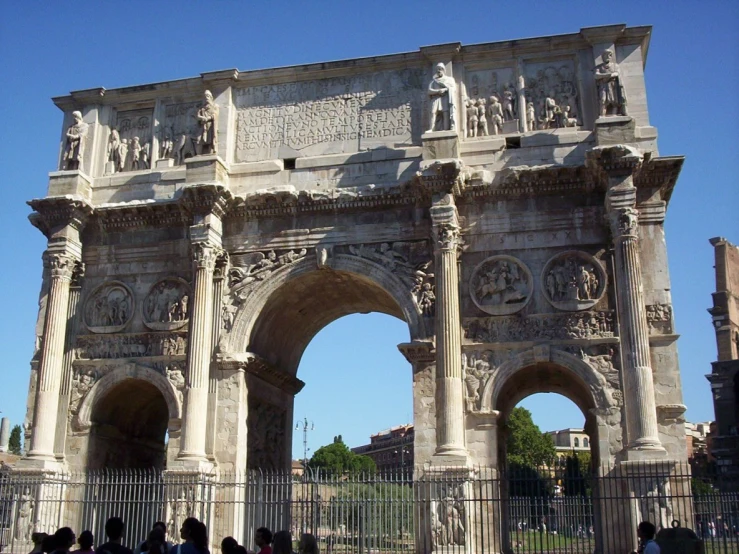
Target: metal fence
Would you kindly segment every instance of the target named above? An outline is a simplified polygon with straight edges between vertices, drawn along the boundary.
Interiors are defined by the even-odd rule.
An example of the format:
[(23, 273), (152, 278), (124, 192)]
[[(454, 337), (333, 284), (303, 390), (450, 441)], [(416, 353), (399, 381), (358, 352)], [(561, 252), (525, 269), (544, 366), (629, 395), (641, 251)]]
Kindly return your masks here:
[(499, 472), (491, 468), (417, 469), (415, 479), (406, 473), (334, 475), (308, 471), (299, 476), (287, 473), (254, 471), (242, 474), (202, 474), (132, 470), (94, 471), (54, 474), (15, 472), (0, 473), (0, 550), (25, 554), (32, 549), (31, 534), (37, 531), (50, 532), (67, 525), (77, 532), (92, 530), (98, 544), (104, 542), (104, 522), (111, 516), (121, 516), (126, 524), (125, 544), (132, 548), (145, 538), (154, 521), (165, 522), (169, 540), (178, 541), (181, 522), (192, 515), (206, 523), (214, 550), (224, 536), (231, 536), (252, 549), (255, 528), (288, 529), (296, 540), (303, 532), (316, 535), (323, 553), (372, 553), (445, 552), (483, 554), (488, 552), (555, 553), (629, 552), (635, 545), (634, 523), (645, 519), (665, 528), (674, 520), (695, 530), (706, 543), (706, 552), (726, 554), (739, 552), (739, 491), (734, 485), (714, 476), (698, 482), (691, 477), (689, 465), (662, 464), (623, 465), (596, 471), (570, 468), (509, 468)]

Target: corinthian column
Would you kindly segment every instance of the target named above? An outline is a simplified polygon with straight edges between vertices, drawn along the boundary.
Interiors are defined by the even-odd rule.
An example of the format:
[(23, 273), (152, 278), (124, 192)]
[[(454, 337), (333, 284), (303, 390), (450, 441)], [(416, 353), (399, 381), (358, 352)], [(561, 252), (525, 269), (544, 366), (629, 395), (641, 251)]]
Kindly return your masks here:
[(615, 273), (622, 365), (622, 376), (627, 425), (628, 450), (664, 451), (659, 439), (653, 378), (650, 358), (649, 333), (644, 302), (638, 231), (638, 213), (636, 209), (636, 190), (632, 177), (641, 164), (641, 156), (639, 152), (624, 146), (616, 146), (600, 150), (600, 162), (607, 175), (606, 207), (614, 244)]
[(436, 379), (439, 403), (437, 407), (437, 442), (436, 455), (466, 457), (464, 419), (464, 402), (461, 360), (461, 330), (459, 296), (458, 254), (461, 243), (457, 212), (452, 194), (446, 194), (430, 208), (435, 242), (436, 318)]
[(205, 453), (208, 399), (208, 389), (212, 348), (214, 268), (220, 249), (206, 242), (195, 242), (193, 246), (194, 278), (194, 299), (190, 318), (188, 363), (187, 372), (187, 391), (184, 414), (182, 446), (178, 458), (182, 460), (192, 460), (203, 461), (207, 458)]
[(54, 449), (56, 428), (56, 418), (58, 411), (64, 356), (64, 351), (71, 278), (78, 259), (65, 252), (54, 252), (46, 251), (44, 258), (44, 265), (49, 270), (50, 286), (48, 295), (41, 350), (41, 356), (38, 374), (38, 381), (30, 450), (27, 458), (48, 461), (55, 461)]

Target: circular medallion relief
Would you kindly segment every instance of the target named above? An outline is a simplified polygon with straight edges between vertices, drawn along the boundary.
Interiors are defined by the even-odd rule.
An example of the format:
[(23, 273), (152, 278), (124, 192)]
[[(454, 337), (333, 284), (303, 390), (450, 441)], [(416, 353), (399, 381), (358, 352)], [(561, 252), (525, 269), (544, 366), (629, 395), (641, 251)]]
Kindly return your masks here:
[(153, 285), (142, 304), (142, 318), (144, 323), (149, 329), (162, 331), (179, 329), (187, 325), (189, 318), (191, 291), (186, 281), (176, 277), (170, 277), (162, 280)]
[(533, 288), (533, 278), (528, 268), (519, 260), (510, 256), (500, 255), (488, 258), (474, 268), (470, 281), (470, 294), (473, 301), (481, 310), (492, 315), (502, 315), (511, 314), (519, 311), (527, 304), (531, 297)]
[(133, 312), (134, 303), (132, 291), (124, 284), (118, 281), (111, 281), (100, 285), (92, 292), (85, 303), (84, 314), (84, 322), (89, 330), (94, 333), (111, 333), (118, 332), (124, 329), (131, 319)]
[(546, 299), (556, 308), (567, 311), (576, 311), (588, 309), (596, 304), (604, 294), (606, 287), (606, 275), (600, 262), (585, 252), (579, 251), (567, 251), (556, 255), (547, 262), (541, 274), (541, 285)]

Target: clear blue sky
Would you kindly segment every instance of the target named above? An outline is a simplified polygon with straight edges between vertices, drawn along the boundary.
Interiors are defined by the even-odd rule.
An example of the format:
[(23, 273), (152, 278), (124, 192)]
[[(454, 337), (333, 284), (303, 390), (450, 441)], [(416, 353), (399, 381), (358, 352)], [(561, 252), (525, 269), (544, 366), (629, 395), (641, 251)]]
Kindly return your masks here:
[[(669, 208), (666, 226), (683, 383), (688, 418), (695, 421), (713, 419), (710, 389), (704, 377), (717, 353), (708, 313), (713, 289), (713, 254), (707, 239), (720, 234), (739, 244), (738, 191), (739, 2), (525, 2), (376, 1), (372, 2), (236, 2), (40, 2), (3, 0), (0, 6), (0, 71), (3, 78), (0, 135), (1, 213), (4, 270), (0, 274), (0, 290), (5, 291), (0, 330), (3, 348), (3, 385), (0, 389), (0, 410), (16, 424), (23, 420), (45, 239), (28, 222), (26, 200), (45, 195), (48, 172), (55, 169), (62, 116), (49, 98), (76, 90), (100, 86), (110, 88), (196, 76), (202, 72), (234, 67), (245, 70), (417, 50), (422, 45), (458, 41), (466, 44), (575, 32), (582, 27), (616, 23), (654, 26), (646, 74), (651, 123), (659, 129), (660, 154), (688, 156)], [(309, 384), (298, 397), (295, 414), (316, 421), (309, 443), (313, 449), (341, 433), (351, 446), (363, 443), (373, 431), (412, 420), (410, 368), (394, 347), (409, 337), (404, 323), (379, 314), (341, 319), (321, 332), (307, 350), (298, 374)], [(582, 415), (571, 405), (544, 394), (525, 401), (543, 429), (582, 425)], [(303, 453), (297, 436), (295, 454)]]

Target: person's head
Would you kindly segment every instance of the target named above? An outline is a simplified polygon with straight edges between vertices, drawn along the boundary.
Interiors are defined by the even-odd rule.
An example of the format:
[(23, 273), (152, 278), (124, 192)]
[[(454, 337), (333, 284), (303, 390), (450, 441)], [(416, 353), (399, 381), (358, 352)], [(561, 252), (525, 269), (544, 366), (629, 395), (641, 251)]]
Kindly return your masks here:
[(113, 542), (120, 541), (122, 537), (124, 529), (124, 524), (123, 520), (119, 517), (112, 517), (107, 520), (105, 527), (105, 533), (109, 540)]
[(183, 522), (181, 526), (180, 532), (180, 536), (182, 540), (188, 541), (192, 541), (192, 534), (194, 526), (199, 522), (196, 518), (192, 517), (187, 517)]
[(162, 530), (162, 532), (166, 535), (167, 528), (165, 523), (161, 521), (158, 521), (153, 524), (152, 529), (153, 530), (158, 528)]
[(637, 528), (639, 538), (646, 540), (651, 540), (654, 538), (656, 531), (655, 525), (650, 522), (646, 521), (642, 521), (638, 526), (638, 530)]
[(155, 524), (155, 525), (149, 533), (147, 539), (141, 547), (141, 552), (148, 552), (152, 554), (159, 554), (166, 552), (165, 531)]
[(52, 552), (55, 548), (55, 535), (47, 535), (42, 539), (41, 547), (42, 553), (48, 553)]
[(270, 545), (272, 542), (272, 533), (267, 527), (261, 527), (256, 530), (254, 540), (256, 545), (261, 548)]
[(318, 547), (316, 539), (314, 535), (306, 533), (301, 536), (299, 544), (299, 550), (300, 554), (318, 554)]
[(94, 537), (91, 531), (85, 530), (79, 535), (77, 542), (81, 550), (91, 550), (94, 543)]
[(273, 554), (291, 554), (292, 550), (292, 537), (290, 532), (286, 530), (281, 530), (274, 534), (272, 546)]
[(81, 112), (79, 111), (74, 111), (72, 115), (73, 115), (73, 117), (77, 123), (81, 122), (83, 118)]
[(62, 527), (55, 532), (54, 537), (55, 548), (67, 550), (75, 544), (76, 538), (74, 533), (71, 528), (67, 527)]
[(445, 65), (442, 63), (438, 63), (436, 66), (436, 75), (440, 77), (445, 75), (445, 70), (446, 72)]
[(208, 544), (207, 529), (204, 523), (196, 520), (196, 522), (192, 527), (190, 532), (191, 540), (197, 549), (201, 552), (207, 552)]
[(42, 545), (43, 542), (46, 537), (48, 537), (48, 533), (38, 532), (34, 532), (31, 536), (33, 544), (36, 546)]
[(221, 542), (220, 548), (222, 554), (234, 554), (235, 550), (239, 543), (231, 536), (226, 536)]

